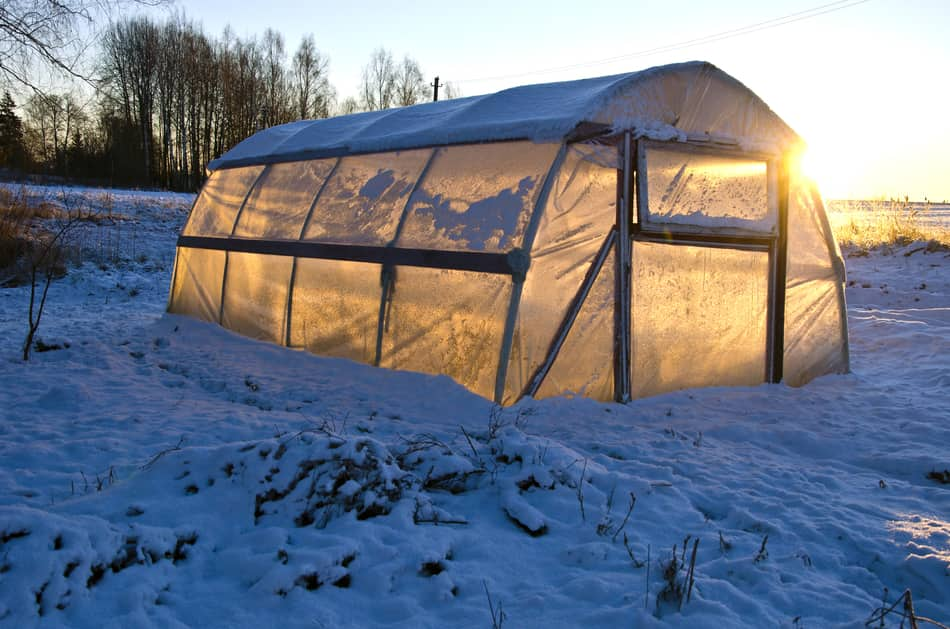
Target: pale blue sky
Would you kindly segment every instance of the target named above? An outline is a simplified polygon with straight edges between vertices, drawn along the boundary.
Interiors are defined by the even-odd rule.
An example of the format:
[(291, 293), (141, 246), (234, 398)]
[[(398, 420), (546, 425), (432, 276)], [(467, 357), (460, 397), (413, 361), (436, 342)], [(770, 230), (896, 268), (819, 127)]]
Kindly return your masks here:
[[(331, 80), (342, 98), (356, 93), (361, 71), (374, 48), (382, 45), (399, 57), (407, 53), (419, 62), (428, 76), (457, 83), (465, 96), (489, 92), (516, 85), (613, 74), (676, 61), (700, 59), (712, 62), (753, 89), (809, 142), (813, 171), (828, 198), (909, 195), (913, 198), (950, 199), (950, 20), (950, 0), (848, 0), (842, 4), (826, 0), (666, 0), (563, 2), (483, 0), (477, 2), (413, 1), (318, 2), (203, 0), (175, 5), (212, 34), (220, 34), (227, 23), (241, 36), (261, 35), (267, 26), (282, 32), (290, 55), (305, 33), (313, 33), (318, 47), (330, 57)], [(844, 8), (811, 18), (715, 42), (650, 54), (635, 53), (736, 29), (822, 6)], [(580, 66), (557, 72), (541, 71), (571, 65)], [(616, 57), (625, 57), (605, 64), (597, 61)]]

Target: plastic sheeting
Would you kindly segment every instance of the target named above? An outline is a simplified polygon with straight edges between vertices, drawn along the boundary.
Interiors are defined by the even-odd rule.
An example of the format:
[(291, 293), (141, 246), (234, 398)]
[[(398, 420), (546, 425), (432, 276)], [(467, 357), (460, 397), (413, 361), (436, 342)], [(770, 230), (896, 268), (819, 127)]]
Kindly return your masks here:
[(520, 245), (543, 178), (548, 171), (559, 148), (559, 144), (535, 144), (528, 141), (441, 148), (410, 200), (404, 228), (397, 242), (397, 246), (430, 249), (505, 252)]
[(220, 315), (222, 282), (227, 253), (222, 251), (186, 248), (178, 248), (172, 292), (170, 298), (170, 311), (217, 323)]
[[(514, 402), (521, 394), (536, 370), (545, 359), (570, 304), (583, 281), (616, 216), (618, 152), (617, 147), (586, 144), (570, 147), (553, 182), (539, 221), (538, 231), (531, 251), (532, 263), (523, 288), (507, 376), (505, 400)], [(580, 391), (588, 380), (588, 374), (577, 371), (574, 382), (566, 377), (558, 381), (568, 390)]]
[(559, 354), (536, 396), (540, 398), (562, 395), (579, 395), (605, 401), (614, 399), (614, 361), (615, 315), (616, 255), (615, 248), (606, 260), (563, 345)]
[(815, 191), (799, 180), (793, 180), (790, 191), (788, 227), (788, 255), (786, 288), (784, 381), (793, 386), (799, 386), (820, 375), (847, 372), (849, 368), (847, 344), (846, 310), (844, 300), (844, 266), (824, 215), (824, 209)]
[(777, 199), (771, 198), (768, 182), (768, 165), (766, 161), (694, 150), (674, 149), (648, 144), (642, 150), (641, 171), (646, 173), (641, 190), (642, 218), (647, 225), (696, 227), (711, 230), (735, 229), (763, 233), (773, 233), (776, 227)]
[(221, 325), (246, 336), (280, 344), (284, 343), (286, 332), (286, 316), (288, 289), (293, 259), (288, 257), (229, 252), (225, 277)]
[(465, 387), (487, 398), (493, 397), (505, 320), (511, 289), (511, 279), (507, 276), (452, 270), (405, 267), (398, 267), (396, 274), (395, 291), (384, 336), (381, 366), (450, 376)]
[(693, 62), (651, 68), (637, 72), (557, 83), (520, 86), (490, 94), (320, 120), (302, 121), (278, 126), (258, 132), (209, 164), (211, 170), (247, 165), (361, 153), (372, 153), (453, 144), (470, 144), (519, 139), (560, 143), (583, 122), (603, 123), (616, 130), (633, 129), (638, 135), (658, 139), (684, 138), (688, 134), (729, 138), (759, 147), (766, 144), (777, 153), (799, 142), (798, 137), (763, 101), (741, 83), (707, 62)]
[(415, 151), (344, 157), (318, 199), (303, 236), (305, 240), (364, 245), (386, 245), (395, 237), (398, 223), (409, 195), (431, 155), (432, 149)]
[(234, 229), (234, 236), (250, 238), (281, 239), (298, 239), (309, 211), (317, 194), (337, 160), (316, 160), (314, 161), (281, 163), (269, 166), (261, 176), (241, 210)]
[(367, 363), (374, 362), (378, 318), (381, 295), (380, 282), (380, 265), (346, 261), (311, 259), (297, 259), (290, 315), (290, 345), (318, 354), (349, 359)]
[(264, 169), (264, 166), (251, 166), (243, 168), (214, 172), (205, 184), (193, 207), (188, 221), (183, 230), (183, 236), (206, 236), (229, 237), (232, 232), (236, 216), (250, 190)]
[(632, 340), (631, 355), (633, 396), (642, 397), (692, 387), (759, 384), (765, 381), (769, 262), (767, 253), (714, 248), (634, 242), (632, 265)]
[[(520, 141), (446, 147), (234, 168), (214, 172), (197, 200), (183, 235), (311, 241), (366, 246), (504, 253), (523, 246), (531, 249), (531, 266), (518, 292), (509, 275), (412, 267), (394, 267), (394, 293), (385, 308), (380, 365), (448, 376), (481, 395), (494, 398), (506, 318), (518, 306), (501, 401), (515, 402), (548, 355), (564, 319), (615, 221), (620, 159), (615, 145), (590, 143), (568, 145), (541, 208), (536, 202), (560, 145)], [(765, 381), (769, 259), (763, 251), (633, 242), (631, 372), (634, 396), (641, 397), (687, 387), (753, 384)], [(242, 334), (327, 355), (374, 363), (382, 294), (381, 265), (179, 247), (169, 310), (224, 324)], [(764, 160), (672, 145), (660, 148), (651, 140), (640, 175), (648, 225), (702, 232), (774, 234), (777, 211), (775, 174)], [(816, 375), (848, 369), (842, 266), (818, 197), (793, 179), (789, 213), (784, 381), (800, 385)], [(616, 254), (612, 249), (536, 396), (578, 394), (605, 400), (614, 398)], [(670, 97), (679, 90), (688, 103), (708, 102), (693, 86), (679, 85), (674, 72), (643, 84)], [(767, 116), (743, 122), (750, 130), (771, 124)], [(692, 118), (718, 124), (705, 111)]]

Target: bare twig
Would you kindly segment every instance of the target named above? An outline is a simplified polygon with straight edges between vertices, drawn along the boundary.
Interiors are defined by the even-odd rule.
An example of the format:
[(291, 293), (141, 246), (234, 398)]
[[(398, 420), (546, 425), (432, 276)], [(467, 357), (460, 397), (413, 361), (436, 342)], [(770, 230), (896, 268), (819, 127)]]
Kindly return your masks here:
[(506, 615), (503, 610), (501, 601), (498, 602), (497, 611), (494, 606), (487, 586), (487, 582), (483, 579), (483, 585), (489, 605), (493, 629), (501, 629), (504, 621), (506, 619)]
[(697, 537), (694, 542), (690, 563), (687, 575), (687, 592), (686, 601), (689, 602), (691, 597), (691, 593), (694, 582), (694, 572), (698, 546), (699, 538)]
[(583, 488), (584, 479), (586, 474), (587, 460), (585, 457), (583, 468), (578, 482), (576, 491), (582, 517), (582, 521), (586, 522), (586, 516), (584, 503)]
[(636, 568), (640, 568), (644, 566), (644, 562), (637, 560), (634, 553), (632, 548), (629, 543), (626, 533), (624, 533), (623, 542), (626, 552)]
[(474, 456), (478, 461), (480, 458), (469, 433), (465, 430), (464, 426), (459, 426), (472, 451)]
[(612, 538), (612, 542), (616, 541), (618, 535), (622, 532), (624, 528), (627, 523), (636, 503), (636, 498), (635, 494), (631, 490), (630, 494), (630, 503), (628, 509), (624, 518), (619, 528), (614, 534)]
[(759, 551), (753, 559), (754, 563), (758, 563), (768, 558), (768, 552), (766, 547), (768, 539), (768, 535), (766, 534), (763, 539)]
[(155, 455), (145, 464), (141, 468), (142, 470), (146, 470), (155, 464), (160, 458), (172, 452), (181, 450), (185, 441), (185, 437), (183, 434), (175, 446), (161, 451)]

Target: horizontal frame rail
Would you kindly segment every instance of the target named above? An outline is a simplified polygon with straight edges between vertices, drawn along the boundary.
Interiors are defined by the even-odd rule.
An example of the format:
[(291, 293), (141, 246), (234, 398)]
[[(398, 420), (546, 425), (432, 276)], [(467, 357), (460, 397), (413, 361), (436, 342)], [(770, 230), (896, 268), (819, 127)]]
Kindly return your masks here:
[(678, 232), (663, 232), (644, 229), (638, 225), (633, 225), (632, 240), (664, 244), (715, 247), (753, 251), (769, 252), (777, 239), (773, 236), (738, 236), (719, 234), (705, 234)]
[(195, 236), (180, 236), (176, 245), (182, 247), (268, 255), (290, 256), (301, 258), (340, 260), (395, 265), (458, 270), (511, 275), (525, 270), (513, 269), (508, 254), (465, 251), (450, 251), (380, 246), (353, 245), (315, 242)]

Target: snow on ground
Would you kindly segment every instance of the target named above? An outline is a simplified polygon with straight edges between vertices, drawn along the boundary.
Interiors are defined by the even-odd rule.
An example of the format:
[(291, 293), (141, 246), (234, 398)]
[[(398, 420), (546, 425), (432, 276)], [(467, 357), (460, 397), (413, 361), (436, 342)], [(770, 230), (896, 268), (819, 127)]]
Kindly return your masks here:
[[(136, 251), (118, 246), (113, 256), (87, 256), (82, 266), (53, 284), (40, 337), (65, 349), (37, 353), (28, 364), (17, 356), (26, 328), (27, 287), (1, 289), (0, 399), (0, 627), (206, 627), (243, 626), (338, 627), (491, 627), (494, 620), (505, 627), (862, 627), (875, 608), (910, 588), (918, 614), (950, 623), (950, 484), (950, 410), (950, 252), (919, 244), (847, 258), (853, 374), (824, 377), (799, 390), (777, 385), (684, 391), (623, 405), (564, 399), (528, 400), (502, 412), (445, 378), (382, 370), (244, 339), (213, 325), (164, 314), (176, 233), (187, 212), (188, 196), (113, 194), (125, 244), (135, 231)], [(890, 613), (884, 626), (897, 627), (901, 619)], [(695, 551), (692, 590), (687, 575)]]

